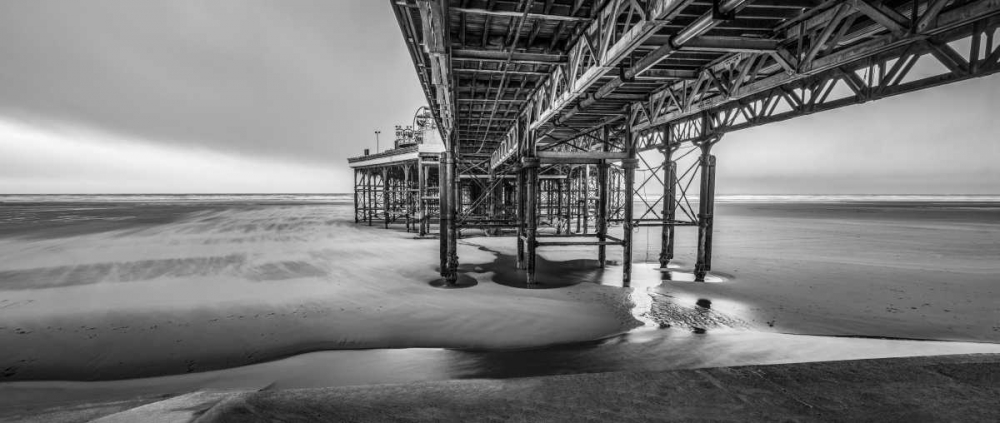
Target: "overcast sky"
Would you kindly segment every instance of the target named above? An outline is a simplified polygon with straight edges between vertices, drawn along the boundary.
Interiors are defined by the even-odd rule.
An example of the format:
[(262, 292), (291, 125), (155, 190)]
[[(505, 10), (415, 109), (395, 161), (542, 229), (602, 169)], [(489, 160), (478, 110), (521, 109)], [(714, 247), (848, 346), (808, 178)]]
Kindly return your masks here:
[[(352, 184), (346, 159), (374, 146), (374, 129), (382, 130), (382, 146), (390, 144), (394, 124), (408, 124), (414, 112), (425, 100), (388, 2), (380, 0), (158, 0), (0, 1), (0, 193), (227, 192), (349, 192)], [(1000, 193), (997, 109), (1000, 104), (1000, 77), (995, 76), (814, 115), (732, 134), (719, 146), (719, 193)]]

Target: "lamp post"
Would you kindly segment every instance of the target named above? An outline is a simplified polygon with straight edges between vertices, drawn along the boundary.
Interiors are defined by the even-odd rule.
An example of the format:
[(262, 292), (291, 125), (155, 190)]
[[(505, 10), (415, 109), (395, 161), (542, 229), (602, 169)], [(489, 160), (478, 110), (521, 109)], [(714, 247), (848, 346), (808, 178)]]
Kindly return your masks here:
[(376, 153), (380, 152), (379, 151), (379, 137), (380, 131), (377, 130), (373, 132), (375, 132), (376, 140)]

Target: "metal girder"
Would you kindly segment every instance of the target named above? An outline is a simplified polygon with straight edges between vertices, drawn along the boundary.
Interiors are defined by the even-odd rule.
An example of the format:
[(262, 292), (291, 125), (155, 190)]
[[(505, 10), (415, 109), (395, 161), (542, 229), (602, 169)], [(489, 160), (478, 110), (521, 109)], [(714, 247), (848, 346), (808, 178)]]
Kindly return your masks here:
[(683, 70), (661, 69), (655, 70), (648, 70), (635, 77), (636, 80), (670, 80), (693, 79), (698, 78), (698, 72), (693, 70)]
[[(568, 51), (568, 63), (556, 67), (544, 85), (534, 92), (530, 110), (531, 129), (537, 129), (582, 95), (603, 76), (612, 70), (640, 44), (657, 31), (665, 21), (669, 20), (692, 1), (676, 0), (651, 1), (645, 8), (633, 0), (610, 0), (599, 13), (595, 20), (584, 31), (578, 41)], [(619, 30), (618, 25), (620, 16), (625, 16), (624, 26)]]
[[(456, 60), (475, 60), (498, 61), (504, 62), (508, 60), (508, 52), (496, 50), (456, 49), (452, 51), (452, 58)], [(514, 52), (510, 56), (510, 61), (518, 63), (549, 64), (565, 63), (566, 59), (565, 55), (541, 53)]]
[[(979, 51), (967, 52), (974, 60), (968, 60), (946, 44), (972, 35), (993, 38), (993, 29), (997, 28), (1000, 11), (1000, 0), (985, 0), (970, 3), (942, 13), (935, 19), (937, 26), (927, 28), (923, 34), (906, 33), (901, 37), (891, 33), (876, 36), (818, 57), (808, 63), (796, 62), (790, 55), (792, 72), (785, 71), (773, 54), (768, 57), (750, 54), (740, 54), (702, 70), (697, 80), (677, 83), (652, 94), (648, 102), (634, 104), (632, 119), (638, 130), (647, 130), (660, 125), (701, 119), (707, 114), (713, 117), (758, 98), (781, 94), (794, 109), (801, 109), (800, 114), (827, 108), (815, 102), (819, 97), (793, 92), (797, 90), (810, 91), (809, 84), (838, 75), (853, 89), (862, 91), (852, 102), (869, 101), (872, 95), (895, 94), (996, 72), (996, 62), (990, 59), (992, 52), (981, 55)], [(913, 56), (914, 52), (934, 57), (950, 72), (924, 80), (901, 83), (912, 68), (912, 62), (908, 67), (901, 64), (902, 58)], [(891, 72), (892, 79), (865, 80), (849, 73), (868, 67), (871, 61), (884, 62), (878, 72)], [(758, 69), (748, 74), (745, 69)], [(874, 86), (882, 86), (873, 92)]]
[(832, 69), (803, 80), (792, 87), (778, 87), (732, 104), (697, 116), (672, 122), (669, 126), (675, 142), (695, 141), (706, 137), (793, 118), (799, 116), (874, 100), (944, 84), (1000, 72), (1000, 49), (978, 57), (970, 63), (972, 70), (967, 72), (960, 69), (949, 69), (944, 73), (921, 78), (910, 78), (909, 74), (918, 60), (936, 60), (929, 50), (929, 44), (920, 44), (887, 52), (871, 59)]
[(519, 17), (524, 16), (528, 19), (554, 21), (563, 21), (586, 22), (591, 20), (586, 17), (532, 13), (526, 13), (510, 10), (494, 10), (475, 8), (453, 7), (449, 10), (460, 13), (467, 14), (471, 14), (488, 16), (511, 17)]
[[(701, 51), (738, 52), (767, 52), (776, 51), (779, 44), (777, 40), (731, 37), (700, 36), (691, 40), (678, 49), (680, 51), (688, 51), (686, 50)], [(670, 43), (667, 39), (665, 44)]]
[(894, 10), (885, 6), (881, 1), (863, 0), (852, 0), (850, 4), (869, 18), (886, 28), (896, 35), (903, 35), (908, 29), (908, 23), (906, 17)]
[[(563, 94), (558, 91), (559, 85), (553, 87), (552, 98), (544, 110), (537, 109), (530, 128), (538, 129), (547, 124), (558, 115), (559, 119), (553, 120), (557, 124), (564, 123), (575, 114), (590, 107), (642, 73), (690, 43), (726, 19), (723, 15), (734, 13), (749, 2), (743, 0), (725, 0), (717, 3), (716, 9), (705, 13), (671, 37), (662, 45), (640, 59), (634, 64), (620, 70), (620, 75), (606, 82), (593, 94), (584, 94), (593, 81), (585, 82), (583, 87), (578, 87), (578, 81), (588, 81), (586, 73), (575, 81), (570, 74), (570, 82), (564, 86), (571, 88)], [(623, 55), (631, 54), (640, 43), (648, 40), (658, 28), (655, 24), (647, 26), (639, 20), (628, 32), (635, 31), (639, 41), (626, 39), (618, 40), (612, 48), (622, 45)], [(607, 70), (600, 71), (600, 66), (593, 66), (594, 76), (604, 76)], [(566, 106), (583, 96), (583, 100), (573, 107), (566, 110)], [(622, 57), (617, 57), (611, 64), (615, 66)], [(654, 20), (660, 22), (668, 17), (665, 16)], [(557, 76), (559, 68), (553, 72), (553, 79)], [(637, 6), (633, 1), (629, 7)], [(544, 91), (544, 85), (538, 91)], [(628, 19), (631, 21), (631, 12)]]
[(505, 73), (516, 75), (525, 75), (543, 77), (548, 75), (548, 72), (540, 71), (522, 71), (514, 70), (492, 69), (457, 68), (453, 69), (454, 73), (473, 74), (501, 74)]

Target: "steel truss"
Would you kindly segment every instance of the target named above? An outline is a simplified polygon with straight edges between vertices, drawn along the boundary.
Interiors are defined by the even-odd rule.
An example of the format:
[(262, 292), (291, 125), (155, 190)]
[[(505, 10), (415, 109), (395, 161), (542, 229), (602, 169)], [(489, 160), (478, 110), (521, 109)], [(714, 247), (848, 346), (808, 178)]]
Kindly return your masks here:
[[(458, 277), (454, 242), (461, 226), (492, 225), (517, 229), (518, 267), (525, 269), (528, 282), (534, 282), (535, 249), (552, 245), (597, 245), (602, 266), (607, 245), (623, 246), (624, 284), (630, 279), (632, 229), (646, 224), (664, 227), (660, 263), (665, 267), (673, 257), (674, 228), (697, 225), (699, 237), (695, 274), (701, 279), (711, 267), (716, 159), (710, 148), (729, 132), (989, 74), (1000, 71), (1000, 0), (644, 0), (567, 0), (500, 2), (489, 0), (392, 0), (393, 7), (449, 151), (441, 166), (442, 275), (451, 282)], [(611, 222), (623, 225), (623, 239), (610, 237), (606, 229)], [(380, 210), (376, 191), (362, 208)], [(373, 213), (362, 210), (357, 218), (370, 218)]]
[[(849, 12), (859, 8), (846, 3), (825, 13), (834, 15), (825, 27), (821, 16), (805, 22), (805, 46), (794, 53), (783, 49), (780, 54), (739, 54), (702, 71), (696, 80), (677, 83), (650, 95), (649, 101), (635, 103), (631, 110), (631, 121), (639, 132), (654, 131), (661, 125), (670, 125), (673, 142), (690, 141), (814, 113), (1000, 72), (1000, 16), (996, 16), (1000, 2), (972, 2), (951, 12), (929, 17), (935, 11), (927, 7), (948, 2), (918, 2), (917, 25), (911, 28), (885, 22), (859, 27), (856, 23), (858, 16)], [(895, 30), (847, 48), (835, 49), (843, 40), (889, 27)], [(657, 148), (655, 143), (647, 143), (642, 149)], [(930, 67), (937, 67), (933, 73), (920, 73)], [(922, 32), (907, 32), (914, 28), (922, 28)], [(978, 13), (995, 13), (977, 18)]]

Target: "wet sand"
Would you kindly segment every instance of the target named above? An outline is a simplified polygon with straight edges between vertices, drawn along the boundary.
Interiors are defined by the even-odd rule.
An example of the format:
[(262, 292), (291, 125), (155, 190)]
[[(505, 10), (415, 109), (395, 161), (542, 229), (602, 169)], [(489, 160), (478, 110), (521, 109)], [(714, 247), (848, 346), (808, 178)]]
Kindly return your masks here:
[[(509, 287), (522, 277), (508, 265), (515, 246), (510, 237), (482, 237), (470, 229), (458, 248), (463, 270), (479, 282), (473, 289), (443, 290), (430, 286), (436, 274), (437, 239), (417, 239), (403, 231), (354, 225), (349, 204), (280, 205), (116, 207), (114, 211), (62, 210), (58, 213), (117, 218), (84, 220), (65, 226), (0, 226), (0, 369), (5, 399), (41, 403), (123, 399), (141, 394), (153, 396), (207, 388), (311, 387), (477, 377), (500, 378), (546, 374), (699, 367), (841, 359), (1000, 351), (1000, 287), (996, 283), (1000, 268), (1000, 207), (995, 204), (720, 204), (717, 209), (715, 269), (722, 283), (666, 281), (657, 269), (659, 229), (636, 233), (635, 281), (631, 289), (620, 289), (620, 267), (594, 268), (595, 247), (541, 249), (540, 279), (561, 287), (529, 290)], [(290, 357), (312, 351), (361, 348), (417, 348), (388, 365), (334, 351)], [(679, 273), (692, 267), (695, 232), (681, 229), (677, 246)], [(597, 347), (568, 347), (570, 352), (475, 352), (482, 350), (523, 349), (609, 338)], [(849, 338), (857, 336), (962, 341), (954, 343), (928, 343)], [(145, 223), (126, 216), (161, 216)], [(618, 260), (621, 250), (610, 248), (609, 259)], [(364, 357), (381, 357), (376, 351), (357, 351)], [(133, 381), (110, 380), (177, 374)], [(101, 382), (41, 382), (51, 379)], [(640, 330), (624, 337), (613, 336), (636, 328)], [(836, 335), (804, 338), (793, 334)], [(636, 363), (661, 363), (653, 369)], [(255, 364), (246, 368), (205, 372)]]
[[(656, 291), (686, 301), (696, 298), (713, 299), (713, 308), (749, 323), (754, 329), (805, 334), (842, 335), (985, 342), (1000, 343), (1000, 226), (1000, 203), (937, 204), (933, 203), (856, 203), (852, 204), (726, 204), (719, 207), (716, 220), (714, 269), (732, 279), (732, 283), (716, 284), (666, 283)], [(696, 234), (690, 231), (679, 238), (679, 261), (691, 268)], [(636, 234), (636, 242), (643, 245), (646, 233)], [(644, 258), (655, 262), (657, 251), (652, 251)], [(659, 231), (649, 237), (658, 241)]]
[(1000, 415), (1000, 356), (968, 357), (951, 357), (739, 367), (652, 373), (627, 372), (497, 381), (486, 380), (314, 390), (267, 391), (233, 396), (221, 400), (199, 418), (199, 422), (233, 422), (327, 419), (361, 421), (494, 421), (498, 416), (509, 421), (647, 421), (651, 419), (677, 421), (961, 421), (995, 421)]
[[(150, 227), (142, 226), (57, 237), (23, 236), (0, 238), (0, 254), (5, 258), (0, 273), (0, 371), (5, 381), (38, 379), (101, 380), (185, 373), (245, 365), (300, 353), (328, 349), (430, 347), (488, 349), (523, 348), (602, 338), (634, 327), (621, 289), (585, 284), (558, 291), (531, 292), (485, 283), (471, 290), (440, 290), (429, 286), (438, 276), (436, 269), (437, 240), (415, 240), (413, 234), (358, 226), (348, 220), (350, 205), (248, 207), (192, 212), (177, 221)], [(465, 244), (458, 250), (465, 264), (493, 262), (495, 255)]]
[(675, 329), (639, 331), (601, 341), (528, 350), (478, 351), (426, 348), (318, 351), (252, 365), (220, 370), (137, 379), (79, 382), (55, 381), (25, 381), (0, 384), (0, 420), (10, 414), (29, 414), (43, 409), (113, 405), (122, 401), (157, 401), (164, 397), (199, 391), (223, 392), (257, 390), (315, 389), (336, 386), (357, 386), (471, 379), (496, 379), (590, 373), (621, 372), (648, 372), (761, 364), (774, 365), (791, 363), (960, 354), (1000, 354), (1000, 344), (833, 337), (767, 333), (745, 330), (715, 331), (703, 334)]
[(211, 390), (194, 392), (170, 398), (98, 404), (41, 410), (28, 414), (7, 414), (12, 418), (27, 422), (71, 422), (94, 421), (100, 423), (144, 421), (175, 422), (362, 421), (649, 421), (996, 421), (1000, 416), (1000, 355), (962, 355), (756, 366), (727, 367), (693, 370), (596, 373), (494, 380), (489, 379), (403, 383), (309, 389), (264, 389), (253, 391), (231, 392)]

